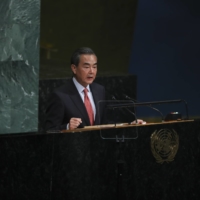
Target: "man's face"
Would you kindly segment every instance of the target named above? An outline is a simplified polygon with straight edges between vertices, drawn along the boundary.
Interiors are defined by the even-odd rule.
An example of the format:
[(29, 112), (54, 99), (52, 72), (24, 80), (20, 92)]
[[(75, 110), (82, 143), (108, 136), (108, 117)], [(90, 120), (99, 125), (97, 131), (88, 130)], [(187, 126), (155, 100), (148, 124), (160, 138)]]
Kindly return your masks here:
[(97, 57), (94, 55), (83, 54), (80, 56), (80, 60), (78, 66), (72, 65), (71, 64), (71, 68), (77, 81), (82, 85), (85, 87), (89, 84), (91, 84), (94, 80), (96, 76), (97, 70)]

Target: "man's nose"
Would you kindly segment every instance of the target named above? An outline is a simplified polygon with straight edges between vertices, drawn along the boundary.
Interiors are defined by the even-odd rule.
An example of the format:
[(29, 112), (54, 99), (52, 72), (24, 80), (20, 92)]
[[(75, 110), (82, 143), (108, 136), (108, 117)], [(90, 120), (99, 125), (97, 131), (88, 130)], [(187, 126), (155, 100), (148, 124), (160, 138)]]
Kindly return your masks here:
[(89, 71), (92, 73), (94, 72), (93, 66), (92, 68), (91, 66)]

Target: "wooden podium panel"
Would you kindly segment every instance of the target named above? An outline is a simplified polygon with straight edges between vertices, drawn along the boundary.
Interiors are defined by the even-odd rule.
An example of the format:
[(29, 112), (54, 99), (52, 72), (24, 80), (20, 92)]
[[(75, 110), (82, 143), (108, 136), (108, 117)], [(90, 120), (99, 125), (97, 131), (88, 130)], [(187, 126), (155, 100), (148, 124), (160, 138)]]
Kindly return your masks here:
[[(87, 127), (72, 132), (66, 131), (62, 133), (19, 135), (8, 135), (0, 137), (0, 156), (1, 160), (0, 167), (0, 199), (24, 199), (63, 200), (69, 199), (88, 200), (117, 199), (130, 200), (137, 199), (141, 200), (158, 199), (174, 200), (181, 199), (200, 199), (200, 122), (191, 120), (185, 121), (158, 123), (154, 123), (142, 125), (133, 125), (125, 124), (114, 127)], [(101, 139), (102, 134), (106, 137), (115, 139)], [(129, 137), (134, 136), (133, 139), (126, 139), (127, 133)], [(116, 134), (120, 134), (118, 140), (116, 140)], [(124, 135), (125, 139), (119, 140)]]

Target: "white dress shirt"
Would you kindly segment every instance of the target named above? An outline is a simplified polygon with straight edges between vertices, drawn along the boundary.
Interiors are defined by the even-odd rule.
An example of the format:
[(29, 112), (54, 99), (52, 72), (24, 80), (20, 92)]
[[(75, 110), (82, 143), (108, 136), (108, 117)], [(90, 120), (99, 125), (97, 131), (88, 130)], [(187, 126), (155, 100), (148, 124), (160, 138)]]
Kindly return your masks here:
[[(77, 81), (75, 77), (73, 77), (73, 81), (78, 91), (80, 96), (83, 101), (84, 104), (84, 91), (85, 87), (84, 87)], [(86, 88), (88, 89), (88, 97), (90, 101), (93, 111), (94, 115), (94, 120), (95, 122), (96, 110), (96, 109), (92, 93), (90, 89), (89, 84)], [(68, 122), (66, 129), (69, 130), (69, 124)]]
[[(82, 91), (86, 88), (85, 87), (84, 87), (77, 81), (75, 77), (73, 77), (73, 81), (83, 101), (84, 104), (84, 91)], [(92, 93), (90, 89), (89, 85), (86, 87), (88, 90), (88, 97), (92, 106), (93, 111), (94, 115), (94, 121), (95, 119), (96, 113), (96, 109)]]

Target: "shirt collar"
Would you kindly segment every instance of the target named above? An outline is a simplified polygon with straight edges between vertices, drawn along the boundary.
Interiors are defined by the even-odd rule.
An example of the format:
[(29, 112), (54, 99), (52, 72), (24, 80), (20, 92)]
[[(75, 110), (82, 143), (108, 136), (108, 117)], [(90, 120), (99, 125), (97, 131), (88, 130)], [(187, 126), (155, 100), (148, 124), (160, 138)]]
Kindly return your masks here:
[[(86, 87), (84, 87), (77, 81), (75, 77), (73, 77), (73, 81), (79, 93), (83, 92), (83, 91), (85, 88)], [(88, 92), (90, 92), (90, 88), (88, 84), (86, 88), (89, 89), (88, 90)]]

